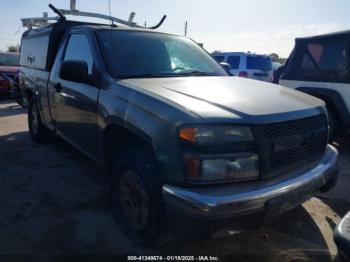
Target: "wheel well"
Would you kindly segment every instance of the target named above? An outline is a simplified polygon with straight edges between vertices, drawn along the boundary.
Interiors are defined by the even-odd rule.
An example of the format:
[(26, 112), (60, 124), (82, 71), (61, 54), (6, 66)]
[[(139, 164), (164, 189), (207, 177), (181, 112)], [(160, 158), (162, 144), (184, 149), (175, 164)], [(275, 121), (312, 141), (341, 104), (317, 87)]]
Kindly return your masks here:
[(154, 152), (152, 147), (149, 142), (145, 139), (137, 135), (133, 132), (125, 128), (113, 124), (109, 126), (105, 129), (104, 136), (104, 159), (105, 165), (109, 171), (111, 170), (113, 162), (116, 156), (117, 156), (124, 151), (128, 149), (133, 147), (140, 146), (148, 148), (152, 152)]
[(337, 121), (341, 121), (340, 115), (338, 111), (337, 107), (334, 102), (333, 102), (331, 98), (328, 97), (323, 95), (315, 94), (311, 93), (310, 95), (314, 96), (322, 100), (326, 103), (326, 107), (331, 109), (335, 116), (337, 120)]

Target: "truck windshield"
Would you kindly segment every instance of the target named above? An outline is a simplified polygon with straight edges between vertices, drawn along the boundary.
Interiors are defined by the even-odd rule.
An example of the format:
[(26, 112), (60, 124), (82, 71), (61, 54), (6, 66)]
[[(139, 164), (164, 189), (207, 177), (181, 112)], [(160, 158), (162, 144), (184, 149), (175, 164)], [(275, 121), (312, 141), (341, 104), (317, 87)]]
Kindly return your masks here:
[(19, 65), (19, 54), (15, 53), (14, 54), (8, 53), (3, 53), (1, 54), (0, 55), (0, 66), (15, 66)]
[(194, 42), (184, 37), (177, 36), (158, 33), (130, 31), (122, 31), (102, 30), (97, 32), (98, 41), (105, 61), (112, 76), (119, 78), (166, 77), (187, 76), (226, 76), (227, 74), (216, 61)]

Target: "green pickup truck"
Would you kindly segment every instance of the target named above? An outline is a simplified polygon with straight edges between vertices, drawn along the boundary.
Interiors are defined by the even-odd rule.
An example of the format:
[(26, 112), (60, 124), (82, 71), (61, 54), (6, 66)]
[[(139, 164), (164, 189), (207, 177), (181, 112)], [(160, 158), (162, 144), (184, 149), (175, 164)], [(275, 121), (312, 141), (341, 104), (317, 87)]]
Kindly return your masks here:
[(20, 61), (20, 79), (29, 102), (28, 117), (30, 134), (35, 142), (48, 142), (52, 136), (59, 136), (111, 171), (113, 177), (111, 186), (113, 213), (118, 223), (125, 231), (127, 236), (143, 244), (155, 242), (165, 224), (176, 232), (192, 236), (205, 237), (225, 228), (235, 232), (255, 228), (276, 220), (280, 214), (300, 204), (320, 191), (327, 191), (334, 185), (337, 177), (338, 151), (328, 143), (327, 113), (324, 102), (306, 94), (269, 83), (229, 76), (223, 68), (203, 49), (188, 38), (130, 26), (103, 25), (62, 19), (56, 23), (26, 31), (22, 37)]

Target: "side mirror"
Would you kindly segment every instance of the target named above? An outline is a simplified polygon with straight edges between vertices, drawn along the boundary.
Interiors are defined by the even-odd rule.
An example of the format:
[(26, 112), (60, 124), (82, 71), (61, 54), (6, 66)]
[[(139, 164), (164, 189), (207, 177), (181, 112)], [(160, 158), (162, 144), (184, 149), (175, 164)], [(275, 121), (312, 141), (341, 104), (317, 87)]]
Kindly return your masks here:
[(225, 62), (221, 62), (220, 64), (223, 69), (230, 75), (232, 75), (230, 71), (231, 69), (231, 68), (230, 64), (229, 64)]
[(89, 84), (90, 82), (88, 72), (88, 66), (86, 62), (85, 61), (75, 60), (73, 60), (63, 61), (60, 67), (60, 72), (59, 74), (61, 79), (74, 82), (85, 83)]

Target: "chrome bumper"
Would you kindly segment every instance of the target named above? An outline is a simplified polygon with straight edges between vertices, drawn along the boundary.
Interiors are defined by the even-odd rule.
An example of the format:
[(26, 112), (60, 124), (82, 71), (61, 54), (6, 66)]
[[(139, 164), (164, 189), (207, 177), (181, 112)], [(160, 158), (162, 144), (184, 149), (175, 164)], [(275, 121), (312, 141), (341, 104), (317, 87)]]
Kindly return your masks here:
[(289, 201), (301, 203), (318, 192), (337, 176), (338, 170), (337, 160), (338, 158), (338, 151), (332, 146), (328, 145), (322, 159), (318, 162), (278, 177), (272, 179), (261, 181), (212, 186), (206, 187), (187, 188), (168, 185), (163, 185), (163, 199), (166, 207), (181, 213), (203, 217), (233, 217), (265, 210), (268, 203), (277, 201), (282, 204)]

